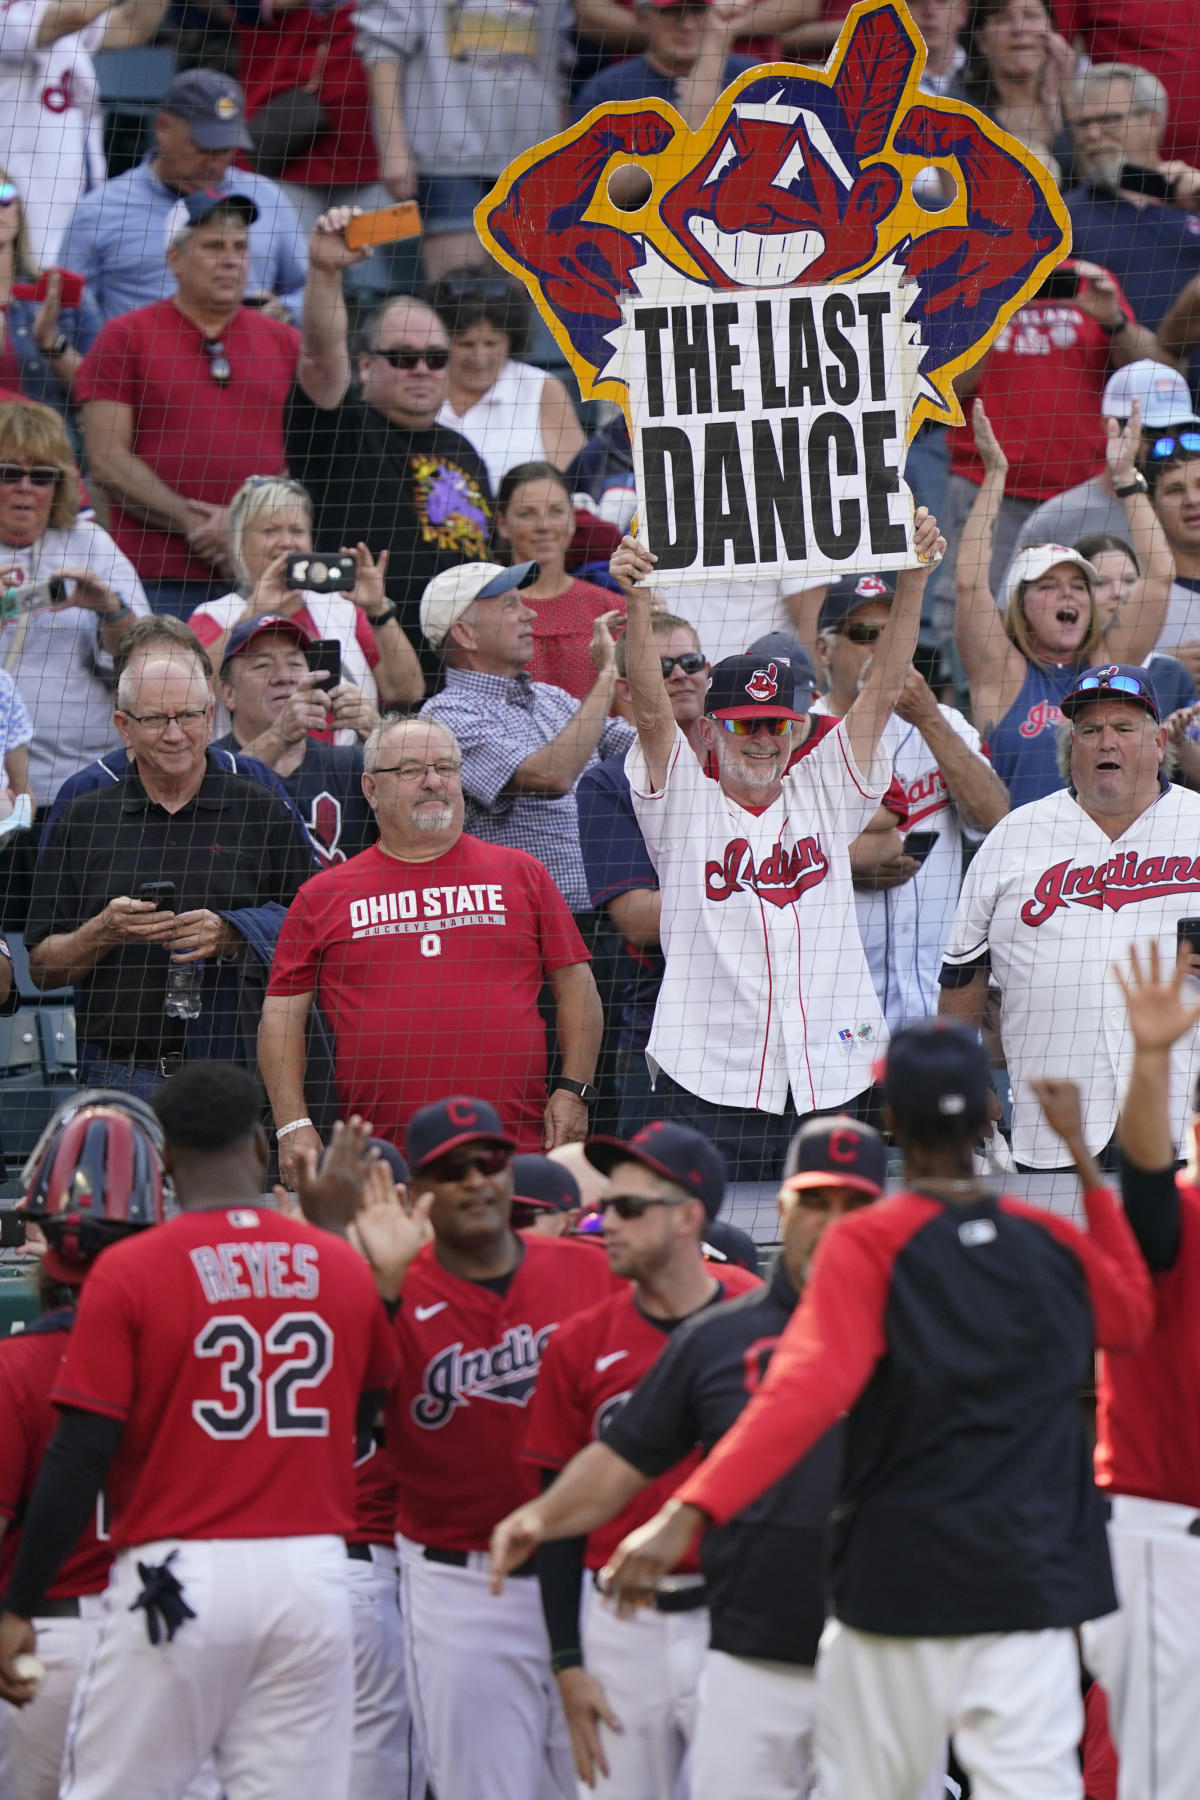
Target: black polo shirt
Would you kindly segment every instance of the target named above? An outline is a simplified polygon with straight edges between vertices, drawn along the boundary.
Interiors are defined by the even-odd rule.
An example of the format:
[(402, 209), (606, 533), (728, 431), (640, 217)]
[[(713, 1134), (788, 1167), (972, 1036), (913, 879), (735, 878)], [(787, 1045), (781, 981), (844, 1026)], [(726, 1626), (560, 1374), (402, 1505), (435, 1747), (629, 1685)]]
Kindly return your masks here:
[[(118, 896), (136, 897), (143, 882), (174, 881), (178, 912), (206, 909), (220, 913), (277, 902), (286, 907), (313, 871), (313, 854), (295, 819), (270, 789), (226, 770), (211, 756), (199, 794), (173, 815), (148, 798), (135, 769), (115, 784), (80, 795), (71, 801), (49, 830), (36, 870), (25, 942), (32, 948), (51, 936), (75, 931)], [(146, 1061), (187, 1047), (191, 1056), (203, 1055), (202, 1034), (162, 1012), (169, 954), (161, 945), (116, 945), (76, 987), (77, 1035), (116, 1059)], [(215, 970), (206, 970), (204, 1020), (213, 1016)]]

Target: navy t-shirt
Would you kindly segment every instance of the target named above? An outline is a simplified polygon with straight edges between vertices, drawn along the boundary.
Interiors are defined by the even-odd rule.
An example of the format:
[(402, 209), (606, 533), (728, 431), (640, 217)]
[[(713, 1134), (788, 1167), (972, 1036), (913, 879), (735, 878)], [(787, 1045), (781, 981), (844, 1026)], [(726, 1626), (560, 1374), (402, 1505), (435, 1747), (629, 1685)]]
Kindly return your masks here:
[[(644, 53), (610, 65), (591, 78), (578, 92), (571, 112), (571, 123), (581, 120), (594, 106), (622, 101), (656, 98), (672, 104), (676, 104), (676, 85), (679, 77), (662, 72), (652, 65)], [(723, 85), (727, 87), (738, 75), (756, 66), (752, 58), (730, 55), (726, 61)]]
[[(1099, 263), (1117, 278), (1140, 325), (1155, 331), (1178, 294), (1200, 271), (1200, 217), (1171, 204), (1149, 204), (1142, 209), (1104, 189), (1086, 183), (1068, 190), (1066, 202), (1073, 226), (1072, 255)], [(1193, 355), (1186, 372), (1194, 395), (1200, 392), (1200, 356)]]
[[(292, 775), (275, 775), (298, 812), (316, 848), (323, 868), (345, 861), (376, 842), (378, 834), (373, 813), (361, 789), (363, 762), (360, 746), (335, 746), (310, 738), (304, 760)], [(213, 747), (237, 752), (240, 748), (231, 732)]]
[[(638, 889), (658, 889), (658, 878), (634, 812), (622, 751), (586, 769), (576, 788), (580, 843), (592, 903), (599, 909), (621, 894)], [(658, 946), (638, 947), (625, 942), (623, 953), (619, 1045), (621, 1051), (645, 1051), (666, 961)]]

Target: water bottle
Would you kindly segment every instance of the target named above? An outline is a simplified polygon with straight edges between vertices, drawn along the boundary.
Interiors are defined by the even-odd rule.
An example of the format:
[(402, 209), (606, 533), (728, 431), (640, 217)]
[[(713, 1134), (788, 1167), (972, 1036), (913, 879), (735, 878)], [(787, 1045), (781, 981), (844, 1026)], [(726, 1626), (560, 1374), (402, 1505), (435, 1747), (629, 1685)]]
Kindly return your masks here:
[(173, 960), (169, 965), (165, 987), (164, 1012), (168, 1017), (183, 1021), (192, 1021), (201, 1017), (204, 967), (203, 961), (187, 963)]

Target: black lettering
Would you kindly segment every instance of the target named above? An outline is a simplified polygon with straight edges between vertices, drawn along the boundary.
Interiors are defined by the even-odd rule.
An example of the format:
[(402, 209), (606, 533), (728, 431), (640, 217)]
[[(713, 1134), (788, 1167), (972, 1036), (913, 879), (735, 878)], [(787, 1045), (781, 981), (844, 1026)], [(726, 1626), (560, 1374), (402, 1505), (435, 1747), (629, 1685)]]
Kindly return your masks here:
[(716, 375), (717, 410), (726, 413), (744, 411), (745, 397), (743, 390), (735, 385), (732, 378), (732, 371), (741, 364), (741, 348), (729, 341), (729, 330), (738, 320), (738, 307), (736, 303), (724, 303), (712, 307), (713, 350)]
[[(708, 331), (708, 310), (705, 306), (671, 307), (671, 325), (675, 375), (676, 409), (680, 416), (692, 413), (704, 414), (712, 412), (712, 396)], [(688, 312), (691, 311), (693, 337), (688, 334)], [(693, 379), (694, 383), (695, 403), (693, 408)]]
[(900, 467), (887, 462), (883, 445), (898, 438), (895, 410), (864, 413), (861, 426), (867, 501), (867, 513), (872, 551), (878, 553), (901, 551), (907, 546), (904, 526), (892, 522), (889, 511), (889, 496), (900, 492)]
[(705, 428), (703, 504), (704, 526), (703, 563), (705, 567), (722, 567), (725, 563), (725, 544), (732, 541), (735, 564), (754, 563), (756, 556), (736, 423), (709, 423)]
[(775, 357), (774, 334), (774, 313), (771, 301), (761, 300), (756, 303), (756, 322), (761, 398), (763, 407), (769, 409), (781, 409), (788, 403), (785, 391), (778, 383)]
[(828, 396), (831, 403), (839, 406), (853, 403), (859, 396), (861, 381), (856, 352), (853, 344), (844, 334), (842, 327), (851, 327), (855, 321), (854, 306), (849, 294), (833, 294), (826, 300), (823, 310), (823, 331), (828, 348), (836, 359), (835, 363), (826, 364), (825, 373)]
[(804, 297), (791, 300), (789, 307), (789, 385), (788, 406), (794, 409), (806, 404), (804, 396), (807, 391), (809, 405), (825, 405), (825, 395), (821, 376), (819, 340), (811, 298)]
[(819, 547), (827, 557), (840, 561), (851, 560), (858, 547), (861, 531), (861, 508), (856, 500), (842, 501), (839, 521), (834, 520), (829, 460), (831, 446), (835, 452), (836, 474), (842, 478), (854, 475), (858, 468), (856, 443), (852, 424), (838, 412), (824, 412), (814, 421), (808, 441), (809, 499), (813, 533)]
[(871, 386), (871, 399), (876, 402), (887, 401), (887, 391), (882, 324), (883, 318), (891, 312), (891, 295), (885, 294), (859, 294), (858, 299), (859, 315), (867, 320), (869, 363)]
[(649, 412), (652, 417), (663, 417), (665, 410), (663, 359), (661, 333), (668, 328), (669, 316), (666, 307), (638, 308), (634, 313), (634, 328), (644, 335)]
[(778, 455), (772, 422), (756, 418), (751, 425), (752, 456), (756, 496), (757, 526), (760, 560), (765, 562), (777, 557), (776, 519), (782, 532), (785, 556), (789, 560), (802, 560), (807, 554), (804, 513), (802, 462), (798, 419), (788, 416), (778, 422), (780, 446)]
[[(695, 561), (698, 547), (698, 531), (695, 494), (695, 477), (691, 445), (685, 432), (674, 426), (650, 426), (641, 431), (646, 497), (645, 515), (647, 540), (658, 556), (660, 569), (686, 568)], [(670, 537), (672, 508), (676, 530), (675, 540)]]

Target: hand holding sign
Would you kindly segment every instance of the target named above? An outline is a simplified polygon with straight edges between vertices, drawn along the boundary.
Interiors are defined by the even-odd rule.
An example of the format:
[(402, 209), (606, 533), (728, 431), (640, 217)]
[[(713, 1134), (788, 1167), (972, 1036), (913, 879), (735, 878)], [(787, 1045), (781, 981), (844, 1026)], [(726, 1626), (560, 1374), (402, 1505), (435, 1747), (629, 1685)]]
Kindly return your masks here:
[(658, 558), (633, 536), (627, 534), (609, 561), (609, 572), (626, 594), (644, 584), (647, 577), (652, 574)]

